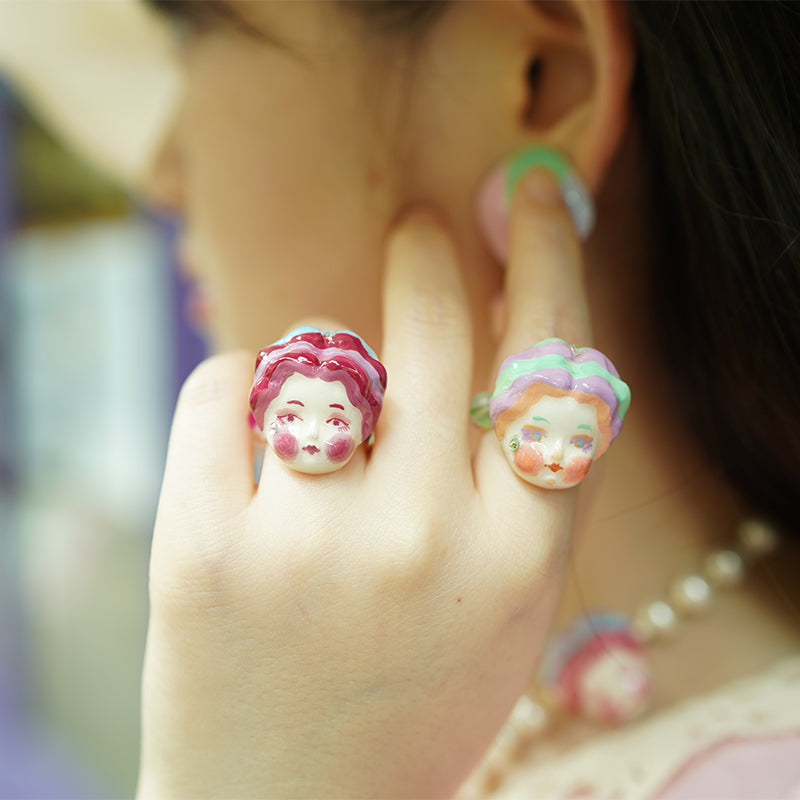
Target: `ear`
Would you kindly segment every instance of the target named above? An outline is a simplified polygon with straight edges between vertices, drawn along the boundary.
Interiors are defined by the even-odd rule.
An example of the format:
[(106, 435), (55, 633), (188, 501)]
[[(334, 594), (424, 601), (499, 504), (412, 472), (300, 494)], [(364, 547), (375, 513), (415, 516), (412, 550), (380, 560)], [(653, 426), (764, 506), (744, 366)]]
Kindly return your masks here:
[(519, 91), (515, 99), (517, 107), (509, 110), (514, 114), (519, 148), (534, 144), (549, 144), (569, 156), (592, 193), (596, 195), (628, 124), (630, 111), (630, 92), (635, 64), (635, 48), (624, 2), (617, 0), (567, 0), (563, 2), (533, 0), (524, 4), (524, 15), (516, 17), (526, 25), (525, 44), (516, 49), (516, 70), (519, 77)]

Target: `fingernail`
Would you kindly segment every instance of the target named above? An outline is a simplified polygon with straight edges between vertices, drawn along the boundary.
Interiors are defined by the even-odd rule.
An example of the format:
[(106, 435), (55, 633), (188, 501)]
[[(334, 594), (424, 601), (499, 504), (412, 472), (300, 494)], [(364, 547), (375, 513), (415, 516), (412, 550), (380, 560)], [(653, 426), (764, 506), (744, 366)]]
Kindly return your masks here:
[(549, 147), (537, 146), (519, 152), (494, 169), (483, 182), (478, 193), (476, 209), (479, 223), (491, 251), (503, 264), (507, 261), (509, 253), (509, 222), (511, 199), (520, 180), (526, 180), (526, 192), (539, 202), (552, 205), (562, 202), (566, 205), (580, 238), (586, 240), (593, 229), (595, 220), (595, 209), (591, 195), (583, 182), (563, 155)]
[(522, 177), (522, 188), (529, 198), (543, 205), (555, 207), (562, 204), (563, 200), (561, 187), (552, 173), (543, 168), (536, 168)]
[[(509, 159), (506, 166), (506, 198), (508, 206), (519, 181), (533, 170), (536, 172), (549, 171), (561, 189), (559, 201), (563, 201), (569, 211), (579, 237), (585, 240), (592, 231), (595, 220), (595, 209), (591, 194), (566, 157), (558, 151), (548, 146), (540, 145), (519, 152)], [(542, 197), (534, 196), (541, 202), (547, 202), (553, 196), (541, 186)]]

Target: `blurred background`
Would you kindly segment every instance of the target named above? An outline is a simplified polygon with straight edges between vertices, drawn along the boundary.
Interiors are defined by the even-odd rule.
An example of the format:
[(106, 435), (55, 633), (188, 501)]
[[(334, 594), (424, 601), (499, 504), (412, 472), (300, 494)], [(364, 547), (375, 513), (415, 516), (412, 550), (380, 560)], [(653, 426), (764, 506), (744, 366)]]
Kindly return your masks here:
[[(62, 139), (13, 64), (9, 69), (0, 57), (0, 798), (130, 798), (135, 791), (139, 729), (139, 686), (147, 618), (147, 562), (171, 416), (179, 385), (204, 354), (203, 342), (182, 319), (185, 288), (176, 275), (171, 254), (178, 223), (147, 210), (119, 180), (110, 179)], [(49, 4), (28, 3), (40, 17)], [(70, 2), (73, 12), (87, 2)]]

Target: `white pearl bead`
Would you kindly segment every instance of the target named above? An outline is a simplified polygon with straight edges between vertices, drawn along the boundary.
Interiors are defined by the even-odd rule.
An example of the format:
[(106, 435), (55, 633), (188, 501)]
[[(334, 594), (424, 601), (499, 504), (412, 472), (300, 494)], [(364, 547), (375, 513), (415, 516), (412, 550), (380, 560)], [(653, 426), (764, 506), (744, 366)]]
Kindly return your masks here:
[(710, 585), (701, 575), (691, 574), (675, 582), (670, 589), (670, 599), (674, 607), (680, 612), (687, 615), (701, 612), (709, 606), (713, 597), (713, 591)]
[(756, 519), (748, 519), (741, 522), (738, 528), (738, 536), (741, 543), (749, 555), (756, 556), (768, 554), (776, 549), (778, 542), (778, 536), (772, 526), (762, 520)]
[(502, 768), (513, 762), (519, 745), (519, 738), (515, 729), (509, 720), (503, 726), (495, 739), (489, 752), (487, 760), (491, 767)]
[(674, 630), (677, 624), (677, 617), (671, 606), (663, 600), (659, 600), (639, 608), (635, 614), (632, 622), (635, 633), (645, 642), (668, 635)]
[(549, 716), (546, 709), (527, 695), (522, 695), (517, 702), (512, 711), (508, 722), (520, 736), (530, 736), (539, 733), (545, 729), (549, 721)]
[(709, 556), (705, 563), (705, 574), (714, 587), (731, 587), (740, 583), (744, 575), (744, 565), (742, 557), (736, 552), (732, 550), (721, 550)]

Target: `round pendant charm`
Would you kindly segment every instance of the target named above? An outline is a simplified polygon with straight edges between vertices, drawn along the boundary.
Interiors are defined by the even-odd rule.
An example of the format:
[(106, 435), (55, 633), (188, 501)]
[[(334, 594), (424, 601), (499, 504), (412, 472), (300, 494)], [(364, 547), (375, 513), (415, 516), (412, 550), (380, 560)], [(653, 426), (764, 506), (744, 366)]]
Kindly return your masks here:
[(640, 716), (649, 708), (652, 696), (652, 678), (646, 649), (633, 633), (629, 621), (623, 615), (609, 614), (589, 614), (557, 637), (546, 650), (540, 669), (542, 683), (551, 691), (560, 707), (577, 715), (609, 725), (623, 724)]

